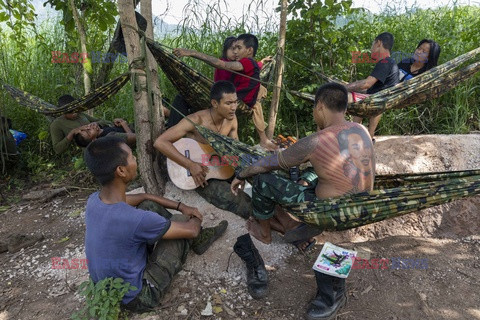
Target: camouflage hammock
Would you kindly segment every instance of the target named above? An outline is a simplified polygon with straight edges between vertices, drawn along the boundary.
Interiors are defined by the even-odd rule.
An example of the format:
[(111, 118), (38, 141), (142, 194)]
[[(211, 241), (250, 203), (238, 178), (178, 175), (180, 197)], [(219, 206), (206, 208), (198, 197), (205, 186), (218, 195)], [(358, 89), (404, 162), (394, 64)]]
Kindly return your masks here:
[(125, 73), (95, 90), (89, 94), (81, 98), (63, 106), (60, 108), (24, 91), (3, 83), (3, 86), (18, 103), (28, 107), (37, 112), (50, 116), (56, 117), (66, 113), (79, 112), (93, 108), (101, 104), (117, 93), (128, 81), (130, 78), (130, 73)]
[[(370, 192), (302, 203), (296, 203), (283, 206), (286, 210), (310, 224), (318, 226), (324, 230), (337, 231), (357, 227), (395, 217), (430, 207), (450, 202), (454, 200), (480, 194), (480, 170), (408, 174), (376, 175), (374, 190)], [(219, 155), (227, 155), (229, 160), (234, 156), (238, 157), (237, 164), (243, 168), (249, 165), (259, 157), (267, 156), (266, 152), (258, 150), (248, 145), (219, 134), (200, 126), (195, 127)], [(281, 170), (276, 172), (282, 174)]]
[[(147, 39), (147, 44), (158, 64), (167, 77), (192, 107), (198, 110), (209, 108), (211, 104), (210, 99), (210, 89), (213, 84), (213, 80), (208, 78), (183, 62), (173, 54), (165, 50), (163, 46), (160, 43)], [(242, 102), (239, 102), (238, 108), (242, 113), (251, 114), (252, 110)], [(269, 64), (267, 67), (262, 69), (261, 79), (263, 77), (269, 78), (267, 77), (272, 70), (273, 64)]]
[[(365, 117), (370, 117), (384, 112), (389, 109), (402, 108), (437, 98), (457, 85), (461, 82), (471, 77), (480, 70), (480, 62), (473, 63), (459, 70), (455, 71), (455, 69), (464, 63), (471, 60), (480, 53), (480, 47), (453, 59), (441, 65), (431, 69), (407, 81), (402, 82), (394, 86), (371, 95), (363, 100), (354, 103), (350, 103), (347, 112), (350, 114)], [(313, 103), (315, 95), (293, 91), (291, 93)]]

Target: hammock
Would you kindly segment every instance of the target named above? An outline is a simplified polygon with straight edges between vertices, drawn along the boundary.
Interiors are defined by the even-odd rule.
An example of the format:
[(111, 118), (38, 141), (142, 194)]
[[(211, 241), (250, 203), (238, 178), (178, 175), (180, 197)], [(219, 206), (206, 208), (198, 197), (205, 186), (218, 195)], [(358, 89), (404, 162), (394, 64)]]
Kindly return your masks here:
[(101, 104), (115, 94), (127, 83), (130, 78), (130, 73), (125, 73), (104, 85), (98, 88), (89, 94), (81, 98), (63, 106), (60, 108), (26, 92), (4, 83), (3, 86), (18, 103), (28, 107), (37, 112), (50, 116), (56, 117), (66, 113), (79, 112), (93, 108)]
[[(371, 95), (365, 99), (354, 103), (350, 103), (347, 112), (353, 115), (364, 117), (369, 117), (377, 115), (389, 109), (402, 108), (415, 104), (421, 103), (438, 97), (454, 87), (459, 83), (471, 77), (480, 70), (480, 62), (474, 63), (454, 72), (457, 67), (466, 62), (471, 60), (480, 53), (480, 47), (453, 59), (441, 65), (431, 69), (407, 81), (402, 82), (394, 86)], [(310, 102), (314, 103), (314, 95), (291, 90), (291, 93)]]
[[(289, 212), (300, 218), (307, 223), (317, 226), (323, 230), (336, 231), (357, 227), (395, 217), (426, 208), (450, 202), (454, 200), (480, 194), (480, 170), (408, 174), (382, 175), (376, 175), (374, 190), (370, 192), (302, 203), (296, 203), (282, 206)], [(239, 156), (237, 163), (242, 169), (255, 161), (257, 157), (267, 156), (266, 152), (258, 150), (245, 144), (214, 132), (206, 128), (196, 125), (197, 129), (219, 155), (228, 155), (227, 159), (232, 159), (232, 156)]]

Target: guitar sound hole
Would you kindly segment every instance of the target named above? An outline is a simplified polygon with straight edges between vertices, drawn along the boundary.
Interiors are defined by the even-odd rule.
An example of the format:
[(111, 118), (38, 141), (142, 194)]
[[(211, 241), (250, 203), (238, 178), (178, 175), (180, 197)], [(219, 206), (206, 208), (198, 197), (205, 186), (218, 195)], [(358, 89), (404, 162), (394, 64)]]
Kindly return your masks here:
[(210, 159), (209, 160), (211, 166), (219, 166), (221, 165), (221, 161), (220, 156), (216, 155), (211, 155)]

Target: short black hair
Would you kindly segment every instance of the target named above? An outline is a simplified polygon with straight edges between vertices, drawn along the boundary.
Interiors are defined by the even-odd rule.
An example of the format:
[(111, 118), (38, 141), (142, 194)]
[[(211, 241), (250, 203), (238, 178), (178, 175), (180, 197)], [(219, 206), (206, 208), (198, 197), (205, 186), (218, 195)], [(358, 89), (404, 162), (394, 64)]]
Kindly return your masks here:
[(258, 40), (256, 36), (251, 34), (242, 34), (238, 36), (236, 40), (242, 40), (246, 48), (253, 48), (253, 56), (255, 56), (258, 49)]
[(227, 54), (227, 51), (237, 39), (235, 36), (230, 36), (226, 38), (223, 43), (222, 56), (223, 59), (227, 59), (226, 52)]
[(373, 40), (376, 41), (381, 41), (382, 43), (383, 48), (390, 51), (392, 50), (394, 43), (394, 37), (391, 33), (387, 32), (385, 32), (380, 34)]
[(75, 99), (73, 96), (69, 95), (63, 95), (58, 99), (58, 103), (57, 104), (59, 108), (63, 107), (63, 106), (68, 104), (76, 100)]
[(314, 106), (315, 108), (320, 101), (323, 104), (329, 109), (336, 112), (345, 112), (347, 108), (348, 102), (348, 92), (346, 88), (341, 84), (332, 82), (322, 85), (317, 91), (315, 97), (315, 102)]
[(84, 152), (84, 156), (85, 162), (88, 168), (102, 186), (106, 185), (115, 179), (115, 171), (118, 166), (123, 166), (127, 165), (127, 161), (128, 153), (120, 147), (126, 143), (120, 138), (111, 136), (107, 136), (95, 140), (88, 145)]
[(83, 148), (87, 147), (91, 140), (89, 140), (83, 136), (79, 133), (76, 133), (73, 138), (75, 142), (78, 146)]
[(432, 40), (428, 39), (424, 39), (419, 42), (417, 49), (424, 43), (429, 43), (430, 47), (428, 59), (425, 65), (425, 70), (428, 70), (438, 65), (438, 61), (441, 50), (439, 44)]
[(210, 99), (213, 100), (220, 101), (225, 93), (228, 94), (232, 93), (236, 93), (236, 89), (233, 83), (229, 81), (223, 80), (222, 80), (215, 82), (212, 86), (210, 92)]

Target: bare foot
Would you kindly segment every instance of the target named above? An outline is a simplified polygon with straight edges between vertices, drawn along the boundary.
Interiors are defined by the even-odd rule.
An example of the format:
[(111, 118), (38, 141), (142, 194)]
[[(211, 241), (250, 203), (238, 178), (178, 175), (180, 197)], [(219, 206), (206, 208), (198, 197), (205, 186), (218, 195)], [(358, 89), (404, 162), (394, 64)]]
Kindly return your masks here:
[(267, 235), (264, 233), (261, 226), (259, 222), (255, 219), (250, 218), (250, 219), (246, 221), (246, 227), (250, 234), (258, 240), (266, 244), (270, 244), (271, 242), (271, 235), (269, 231)]
[(285, 232), (286, 231), (284, 227), (276, 217), (275, 216), (270, 219), (270, 225), (271, 229), (278, 232), (283, 235)]

